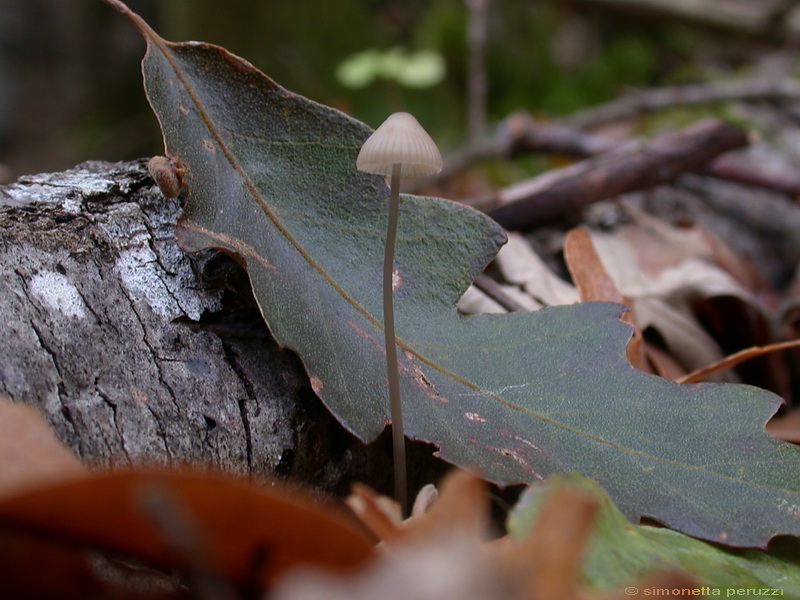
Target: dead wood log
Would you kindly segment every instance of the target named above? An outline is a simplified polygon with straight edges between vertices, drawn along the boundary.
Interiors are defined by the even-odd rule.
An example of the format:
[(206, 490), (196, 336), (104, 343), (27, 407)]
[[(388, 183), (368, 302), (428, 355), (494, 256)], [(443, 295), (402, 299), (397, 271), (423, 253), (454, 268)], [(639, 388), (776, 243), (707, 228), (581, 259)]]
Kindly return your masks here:
[(166, 200), (152, 184), (143, 161), (132, 163), (87, 163), (67, 172), (27, 177), (0, 189), (0, 346), (0, 392), (17, 401), (33, 404), (45, 412), (58, 437), (90, 464), (100, 466), (155, 465), (196, 465), (256, 477), (275, 474), (314, 484), (315, 488), (341, 493), (355, 477), (387, 490), (391, 471), (385, 438), (366, 448), (333, 420), (312, 392), (300, 361), (290, 352), (280, 350), (252, 304), (244, 272), (217, 251), (185, 256), (174, 243), (173, 228), (180, 207), (178, 199)]

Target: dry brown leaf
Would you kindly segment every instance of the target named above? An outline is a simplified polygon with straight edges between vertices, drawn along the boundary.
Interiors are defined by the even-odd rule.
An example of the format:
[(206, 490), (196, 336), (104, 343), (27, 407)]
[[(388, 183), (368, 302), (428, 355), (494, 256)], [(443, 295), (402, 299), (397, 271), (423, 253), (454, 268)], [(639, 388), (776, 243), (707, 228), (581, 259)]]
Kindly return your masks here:
[(564, 253), (566, 262), (574, 283), (578, 290), (581, 302), (598, 301), (612, 302), (625, 305), (629, 310), (622, 315), (622, 320), (629, 323), (633, 328), (633, 335), (626, 349), (626, 354), (629, 361), (635, 368), (648, 372), (652, 372), (645, 353), (643, 336), (630, 300), (620, 293), (613, 280), (606, 271), (595, 249), (590, 235), (585, 228), (575, 228), (567, 233), (564, 244)]
[(718, 265), (731, 275), (734, 279), (746, 289), (754, 293), (764, 294), (767, 290), (767, 285), (756, 269), (751, 261), (740, 258), (722, 239), (700, 225), (693, 226), (701, 232), (713, 258), (713, 262)]
[(593, 529), (595, 517), (599, 509), (597, 500), (582, 490), (566, 488), (555, 492), (545, 502), (535, 526), (518, 547), (513, 549), (506, 560), (522, 577), (522, 598), (541, 600), (559, 600), (579, 597), (579, 583), (583, 554)]
[(85, 475), (87, 471), (78, 458), (57, 439), (43, 415), (32, 406), (19, 403), (13, 403), (8, 399), (0, 396), (0, 498), (5, 497), (32, 488)]
[(782, 440), (794, 443), (800, 443), (800, 409), (793, 409), (787, 411), (783, 414), (773, 418), (767, 423), (766, 428), (771, 435)]
[(352, 485), (351, 494), (345, 499), (345, 503), (365, 527), (381, 541), (397, 539), (403, 535), (403, 529), (414, 528), (431, 507), (438, 499), (439, 494), (437, 488), (432, 484), (428, 484), (421, 489), (417, 495), (413, 504), (411, 515), (406, 521), (402, 521), (402, 511), (398, 503), (392, 498), (379, 494), (364, 484), (356, 482)]
[[(137, 587), (126, 586), (99, 575), (97, 566), (102, 557), (74, 544), (64, 544), (63, 540), (16, 528), (14, 523), (0, 528), (0, 578), (3, 594), (10, 598), (112, 598), (119, 600), (126, 598), (142, 598), (142, 577)], [(74, 454), (58, 441), (43, 415), (34, 407), (0, 398), (0, 498), (12, 498), (20, 494), (59, 483), (88, 477), (89, 473)], [(175, 590), (161, 587), (156, 594), (150, 587), (147, 598), (172, 597)]]
[(3, 598), (49, 599), (53, 598), (82, 600), (86, 598), (112, 598), (112, 587), (96, 577), (85, 552), (78, 548), (45, 542), (32, 536), (5, 531), (0, 533), (0, 584)]
[(487, 541), (489, 526), (489, 502), (488, 487), (485, 481), (468, 471), (454, 470), (445, 477), (440, 487), (437, 498), (425, 513), (408, 520), (400, 535), (393, 542), (411, 543), (416, 540), (448, 537), (457, 532), (458, 537), (477, 543)]
[(604, 301), (628, 305), (624, 296), (620, 293), (615, 284), (604, 268), (595, 249), (590, 235), (585, 228), (580, 227), (570, 230), (566, 235), (564, 245), (565, 260), (582, 302), (597, 301)]
[[(453, 471), (444, 480), (436, 499), (427, 511), (408, 519), (398, 528), (386, 527), (385, 553), (356, 578), (333, 577), (305, 570), (288, 576), (274, 596), (279, 600), (307, 600), (323, 598), (330, 600), (364, 600), (378, 598), (382, 600), (443, 600), (451, 598), (462, 600), (511, 600), (509, 582), (501, 573), (486, 544), (488, 533), (488, 491), (486, 482), (472, 474), (462, 471)], [(368, 499), (368, 526), (378, 522), (385, 526), (387, 521), (373, 513), (385, 510), (378, 495), (358, 485), (356, 494), (358, 498)]]
[(551, 306), (577, 303), (579, 299), (577, 290), (552, 272), (524, 238), (518, 234), (508, 232), (508, 243), (500, 249), (495, 261), (505, 280), (520, 287), (529, 295), (544, 306)]
[[(486, 484), (473, 475), (457, 471), (446, 478), (438, 499), (422, 517), (407, 520), (387, 541), (386, 550), (368, 568), (355, 577), (333, 577), (305, 570), (289, 575), (276, 590), (276, 600), (370, 600), (377, 598), (386, 600), (536, 600), (614, 600), (607, 595), (598, 596), (584, 589), (580, 577), (582, 561), (598, 509), (598, 501), (581, 489), (560, 488), (547, 496), (534, 526), (522, 541), (508, 537), (486, 543), (488, 520), (488, 500)], [(639, 586), (690, 587), (694, 584), (682, 574), (666, 574)], [(378, 496), (368, 492), (372, 503)]]
[[(692, 308), (698, 300), (723, 297), (737, 299), (752, 316), (753, 322), (744, 327), (738, 321), (735, 326), (742, 331), (761, 331), (764, 315), (751, 293), (728, 270), (733, 262), (732, 254), (721, 251), (721, 242), (715, 244), (709, 234), (698, 227), (678, 228), (663, 222), (630, 205), (625, 206), (631, 222), (610, 233), (592, 232), (595, 248), (609, 274), (622, 294), (631, 299), (639, 326), (644, 330), (652, 327), (660, 336), (669, 351), (685, 370), (695, 370), (722, 360), (725, 354), (715, 340), (701, 325)], [(736, 374), (724, 371), (712, 378), (718, 381), (737, 381)], [(757, 336), (751, 343), (769, 342)], [(726, 269), (717, 264), (718, 259), (726, 261)]]
[[(373, 552), (372, 543), (341, 514), (329, 507), (311, 501), (303, 494), (283, 488), (261, 488), (228, 478), (210, 475), (153, 472), (103, 474), (28, 491), (0, 500), (0, 531), (34, 534), (40, 539), (109, 550), (153, 564), (185, 569), (194, 566), (184, 547), (197, 540), (208, 567), (230, 582), (268, 587), (277, 576), (302, 563), (346, 571), (363, 565)], [(166, 528), (164, 518), (179, 513), (190, 526), (177, 531)], [(168, 499), (169, 515), (152, 503), (153, 491)], [(193, 539), (176, 540), (181, 534)]]
[(488, 559), (482, 548), (454, 538), (443, 540), (431, 540), (426, 543), (400, 547), (383, 554), (366, 569), (354, 577), (336, 577), (313, 570), (303, 569), (290, 574), (280, 582), (270, 600), (508, 600), (515, 600), (507, 581), (500, 573), (497, 563)]
[(630, 223), (617, 228), (609, 236), (625, 245), (624, 248), (635, 250), (635, 260), (638, 272), (648, 279), (658, 279), (664, 271), (676, 267), (690, 259), (698, 259), (713, 264), (715, 252), (711, 247), (705, 232), (697, 227), (676, 227), (650, 215), (634, 205), (626, 202), (622, 205), (626, 215), (629, 219)]
[(364, 484), (356, 482), (351, 487), (351, 493), (345, 500), (346, 505), (369, 531), (382, 541), (396, 537), (400, 532), (402, 525), (402, 511), (398, 503), (393, 499), (379, 494)]
[[(657, 298), (643, 298), (633, 300), (638, 320), (643, 329), (653, 327), (663, 340), (670, 355), (674, 357), (684, 371), (703, 367), (721, 360), (724, 354), (717, 343), (705, 331), (693, 316), (689, 307), (679, 309)], [(732, 373), (723, 373), (716, 376), (711, 380), (718, 381), (737, 382), (738, 378)]]
[(473, 285), (471, 285), (458, 301), (458, 310), (463, 314), (496, 314), (509, 312), (497, 302)]
[(653, 344), (646, 343), (644, 347), (647, 359), (652, 368), (652, 371), (662, 377), (673, 380), (677, 380), (686, 374), (686, 370), (672, 355)]

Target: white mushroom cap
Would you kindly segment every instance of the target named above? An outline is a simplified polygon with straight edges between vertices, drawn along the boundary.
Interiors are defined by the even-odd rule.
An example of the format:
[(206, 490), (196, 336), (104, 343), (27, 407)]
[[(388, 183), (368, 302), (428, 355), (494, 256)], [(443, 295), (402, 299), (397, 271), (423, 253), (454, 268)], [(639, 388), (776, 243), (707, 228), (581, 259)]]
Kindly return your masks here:
[(359, 170), (369, 173), (390, 176), (394, 164), (401, 163), (401, 177), (414, 177), (439, 173), (442, 169), (442, 157), (435, 143), (412, 114), (405, 112), (398, 112), (389, 116), (364, 143), (357, 159), (356, 165)]

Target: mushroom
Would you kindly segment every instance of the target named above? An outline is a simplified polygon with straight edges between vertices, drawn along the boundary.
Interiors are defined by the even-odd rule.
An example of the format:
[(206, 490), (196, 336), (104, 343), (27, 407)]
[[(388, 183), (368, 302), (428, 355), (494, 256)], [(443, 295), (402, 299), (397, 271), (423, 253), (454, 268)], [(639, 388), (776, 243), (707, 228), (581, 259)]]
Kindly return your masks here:
[(413, 115), (405, 112), (391, 114), (364, 143), (355, 164), (360, 171), (390, 177), (390, 195), (388, 228), (385, 247), (383, 277), (383, 314), (389, 393), (392, 420), (395, 498), (405, 513), (407, 495), (405, 445), (394, 320), (393, 297), (393, 279), (394, 251), (399, 209), (399, 190), (401, 177), (415, 177), (439, 173), (442, 168), (442, 157), (435, 143)]

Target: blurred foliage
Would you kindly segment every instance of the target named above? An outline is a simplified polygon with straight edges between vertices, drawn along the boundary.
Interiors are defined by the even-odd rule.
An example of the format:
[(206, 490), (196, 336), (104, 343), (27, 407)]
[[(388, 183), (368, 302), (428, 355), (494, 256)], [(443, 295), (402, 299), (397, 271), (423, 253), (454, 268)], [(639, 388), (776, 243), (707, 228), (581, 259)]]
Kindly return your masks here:
[(443, 57), (436, 50), (421, 50), (411, 54), (399, 46), (383, 52), (372, 49), (352, 55), (339, 65), (336, 70), (337, 81), (346, 87), (353, 89), (360, 89), (381, 78), (395, 81), (403, 86), (413, 88), (426, 88), (440, 83), (445, 76), (446, 66)]
[[(409, 110), (447, 146), (462, 143), (465, 114), (467, 13), (463, 0), (360, 0), (275, 2), (229, 1), (224, 12), (214, 0), (172, 0), (159, 5), (163, 33), (170, 39), (201, 39), (218, 43), (245, 57), (286, 87), (316, 100), (338, 107), (376, 127), (392, 111)], [(615, 97), (623, 87), (655, 84), (687, 60), (694, 40), (685, 30), (661, 24), (587, 17), (556, 4), (518, 0), (493, 0), (490, 16), (487, 56), (490, 119), (500, 119), (518, 107), (545, 114), (561, 114)], [(433, 88), (415, 88), (390, 77), (376, 78), (364, 87), (346, 86), (336, 76), (337, 68), (349, 58), (365, 51), (388, 53), (398, 45), (411, 53), (435, 49), (446, 61), (447, 77)]]
[[(446, 150), (462, 146), (465, 136), (466, 45), (467, 13), (464, 0), (262, 0), (229, 0), (223, 5), (216, 0), (129, 0), (129, 5), (144, 16), (164, 37), (177, 41), (195, 39), (216, 43), (247, 59), (290, 90), (341, 109), (376, 127), (391, 111), (406, 110), (414, 113)], [(23, 20), (33, 37), (20, 36), (18, 52), (30, 39), (43, 41), (38, 48), (26, 48), (23, 81), (0, 78), (0, 94), (12, 90), (15, 110), (25, 118), (0, 127), (0, 162), (28, 171), (61, 168), (87, 158), (125, 159), (159, 152), (160, 138), (141, 91), (138, 63), (143, 50), (132, 27), (100, 0), (4, 0), (15, 24)], [(488, 28), (489, 120), (498, 120), (520, 107), (539, 114), (558, 115), (615, 97), (624, 87), (659, 84), (676, 72), (688, 73), (698, 37), (677, 25), (620, 19), (571, 10), (568, 3), (519, 0), (492, 0)], [(401, 78), (376, 72), (362, 87), (342, 84), (336, 70), (350, 58), (370, 50), (378, 57), (393, 53), (393, 48), (402, 48), (408, 61), (421, 51), (431, 51), (444, 60), (444, 78), (430, 77), (428, 87), (412, 86)], [(6, 63), (16, 60), (5, 51)]]

